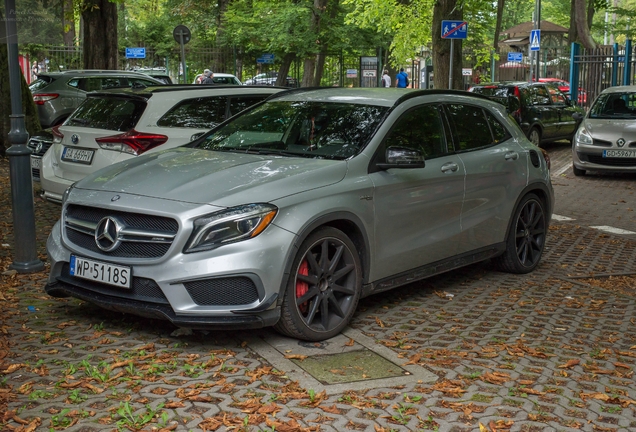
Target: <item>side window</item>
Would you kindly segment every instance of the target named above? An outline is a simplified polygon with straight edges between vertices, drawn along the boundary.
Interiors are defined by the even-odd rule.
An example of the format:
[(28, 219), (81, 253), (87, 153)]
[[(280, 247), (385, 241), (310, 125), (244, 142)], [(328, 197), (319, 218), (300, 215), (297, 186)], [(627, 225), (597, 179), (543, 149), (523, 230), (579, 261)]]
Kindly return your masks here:
[(101, 89), (105, 89), (116, 88), (120, 87), (127, 86), (127, 83), (123, 80), (125, 79), (117, 78), (102, 78), (101, 81)]
[(493, 138), (493, 143), (497, 144), (506, 140), (510, 138), (511, 136), (509, 132), (504, 125), (499, 122), (491, 112), (485, 110), (487, 120), (490, 126)]
[(553, 104), (565, 104), (566, 102), (565, 96), (556, 88), (552, 87), (548, 87), (548, 89)]
[(404, 114), (396, 123), (385, 139), (385, 148), (395, 146), (418, 150), (424, 155), (425, 159), (429, 159), (440, 156), (447, 153), (446, 140), (441, 115), (438, 107), (434, 105), (426, 105), (412, 109)]
[(227, 97), (215, 97), (208, 97), (184, 100), (173, 107), (157, 121), (157, 126), (174, 127), (201, 128), (211, 128), (226, 119), (226, 112)]
[(551, 100), (550, 95), (548, 92), (547, 88), (543, 86), (533, 86), (533, 88), (535, 95), (535, 104), (538, 105), (549, 105)]
[(80, 89), (81, 89), (87, 92), (101, 90), (101, 79), (99, 78), (86, 78), (80, 80)]
[(129, 87), (133, 88), (140, 87), (157, 86), (158, 84), (153, 81), (137, 78), (128, 78), (128, 83)]
[(67, 85), (74, 88), (78, 88), (79, 87), (80, 79), (76, 78), (77, 79), (72, 79), (68, 81)]
[(229, 115), (233, 116), (251, 106), (261, 101), (267, 97), (267, 94), (262, 96), (250, 96), (230, 98), (229, 107), (230, 112)]
[(467, 151), (491, 145), (493, 141), (490, 129), (489, 123), (484, 114), (482, 108), (468, 105), (451, 104), (447, 105), (452, 128), (454, 129), (456, 140), (456, 147), (457, 151)]

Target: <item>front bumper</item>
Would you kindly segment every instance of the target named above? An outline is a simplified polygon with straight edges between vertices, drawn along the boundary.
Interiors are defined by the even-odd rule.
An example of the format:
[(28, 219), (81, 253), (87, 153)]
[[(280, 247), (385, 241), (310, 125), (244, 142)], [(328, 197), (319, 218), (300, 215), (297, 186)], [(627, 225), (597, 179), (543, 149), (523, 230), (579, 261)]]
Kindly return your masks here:
[[(289, 261), (296, 235), (273, 225), (253, 239), (226, 245), (210, 251), (183, 254), (182, 250), (190, 234), (191, 220), (201, 214), (201, 207), (188, 204), (149, 199), (143, 203), (151, 208), (155, 207), (148, 201), (161, 201), (167, 213), (177, 214), (176, 209), (182, 210), (179, 216), (181, 228), (169, 250), (163, 257), (152, 259), (126, 258), (109, 256), (91, 251), (69, 243), (63, 236), (60, 220), (56, 223), (47, 241), (47, 250), (51, 266), (46, 292), (53, 296), (63, 297), (70, 296), (88, 301), (106, 309), (148, 317), (166, 319), (180, 326), (206, 328), (257, 328), (275, 324), (280, 316), (279, 303), (282, 288), (286, 282), (285, 265)], [(71, 254), (98, 261), (130, 267), (133, 281), (130, 289), (121, 288), (69, 275), (69, 265)]]
[[(603, 150), (617, 150), (617, 148), (607, 148), (590, 145), (582, 145), (578, 144), (573, 146), (572, 157), (574, 166), (579, 169), (584, 170), (611, 172), (617, 172), (632, 173), (636, 172), (636, 157), (632, 158), (609, 158), (603, 157)], [(628, 148), (624, 150), (632, 150), (636, 155), (636, 149)]]

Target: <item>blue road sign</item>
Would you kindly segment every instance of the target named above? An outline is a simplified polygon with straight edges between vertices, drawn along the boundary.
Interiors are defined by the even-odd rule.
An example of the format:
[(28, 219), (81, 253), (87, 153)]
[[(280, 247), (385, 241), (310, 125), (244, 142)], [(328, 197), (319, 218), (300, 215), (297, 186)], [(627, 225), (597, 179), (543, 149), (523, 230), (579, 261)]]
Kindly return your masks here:
[(441, 39), (467, 39), (467, 22), (462, 20), (443, 20), (441, 30)]
[(274, 54), (265, 53), (267, 54), (263, 54), (258, 58), (257, 59), (257, 63), (272, 64), (274, 63), (274, 58), (275, 58)]
[(125, 50), (126, 58), (139, 58), (143, 59), (146, 58), (146, 53), (145, 48), (136, 47), (134, 48), (126, 48)]
[(522, 62), (523, 58), (523, 53), (519, 52), (509, 52), (508, 54), (507, 61), (510, 62)]
[(530, 50), (533, 51), (539, 51), (540, 49), (540, 29), (533, 29), (535, 30), (531, 30), (530, 37)]

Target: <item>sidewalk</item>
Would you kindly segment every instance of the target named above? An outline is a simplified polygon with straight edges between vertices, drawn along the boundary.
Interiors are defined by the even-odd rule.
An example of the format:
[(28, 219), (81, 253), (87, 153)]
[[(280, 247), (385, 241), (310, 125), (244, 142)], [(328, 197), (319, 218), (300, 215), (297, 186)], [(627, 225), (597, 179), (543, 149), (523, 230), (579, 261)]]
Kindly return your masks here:
[[(0, 303), (2, 310), (0, 345), (0, 431), (62, 430), (76, 432), (125, 430), (198, 431), (454, 431), (555, 431), (636, 431), (636, 330), (636, 241), (573, 223), (553, 221), (542, 265), (533, 274), (521, 276), (495, 272), (485, 262), (362, 300), (349, 330), (332, 340), (315, 344), (282, 338), (272, 330), (226, 332), (177, 330), (168, 323), (109, 312), (74, 299), (53, 299), (43, 292), (47, 271), (24, 276), (8, 271), (13, 245), (7, 160), (0, 159)], [(61, 207), (35, 199), (38, 251), (45, 261), (45, 239)]]

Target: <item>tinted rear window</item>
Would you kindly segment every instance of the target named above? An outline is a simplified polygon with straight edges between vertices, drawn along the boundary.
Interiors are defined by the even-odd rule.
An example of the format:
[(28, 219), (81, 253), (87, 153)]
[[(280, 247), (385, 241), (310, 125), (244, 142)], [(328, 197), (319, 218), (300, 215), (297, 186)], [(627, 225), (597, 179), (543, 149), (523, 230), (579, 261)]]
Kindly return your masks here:
[(85, 100), (69, 118), (65, 124), (69, 125), (117, 131), (126, 131), (132, 129), (136, 124), (144, 111), (146, 104), (144, 101), (130, 98), (106, 97), (90, 97)]
[(53, 83), (53, 78), (52, 78), (48, 76), (41, 76), (39, 77), (29, 85), (29, 88), (32, 93), (40, 90), (44, 88), (50, 84), (52, 81)]
[(471, 92), (487, 96), (502, 97), (506, 97), (509, 95), (513, 94), (513, 88), (509, 87), (493, 87), (488, 86), (484, 87), (472, 87)]
[(212, 128), (226, 119), (227, 96), (215, 96), (202, 98), (190, 99), (182, 101), (169, 110), (162, 118), (157, 121), (157, 126), (172, 127), (201, 128)]

